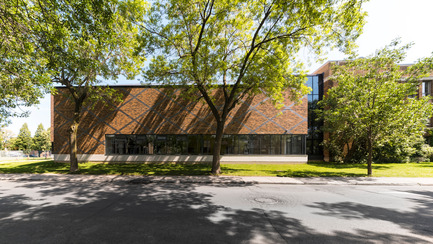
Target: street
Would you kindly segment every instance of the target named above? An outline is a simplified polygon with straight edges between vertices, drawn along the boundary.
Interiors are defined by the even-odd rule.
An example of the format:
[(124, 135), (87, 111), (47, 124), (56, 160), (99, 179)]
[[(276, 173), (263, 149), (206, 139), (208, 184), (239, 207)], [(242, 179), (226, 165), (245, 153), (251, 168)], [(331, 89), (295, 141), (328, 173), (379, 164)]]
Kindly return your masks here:
[(429, 186), (394, 186), (310, 185), (247, 184), (241, 185), (219, 184), (201, 184), (151, 183), (147, 184), (115, 183), (98, 184), (85, 182), (20, 181), (1, 180), (0, 185), (0, 243), (424, 243), (433, 242), (433, 188)]

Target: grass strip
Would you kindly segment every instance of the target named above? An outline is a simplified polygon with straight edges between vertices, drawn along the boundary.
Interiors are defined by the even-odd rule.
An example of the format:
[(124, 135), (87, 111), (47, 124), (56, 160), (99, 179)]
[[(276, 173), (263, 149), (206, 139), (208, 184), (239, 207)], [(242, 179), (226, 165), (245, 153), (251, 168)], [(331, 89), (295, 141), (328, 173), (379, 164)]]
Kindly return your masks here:
[[(319, 162), (313, 162), (306, 164), (222, 164), (222, 175), (231, 176), (268, 176), (291, 177), (361, 177), (367, 176), (367, 168), (366, 164), (346, 164)], [(181, 176), (210, 175), (210, 165), (202, 164), (178, 164), (172, 163), (164, 164), (122, 163), (118, 164), (108, 163), (92, 163), (88, 162), (79, 164), (80, 170), (77, 174), (92, 175), (146, 175), (169, 176), (177, 175)], [(373, 176), (378, 177), (433, 177), (433, 163), (429, 162), (422, 163), (401, 163), (373, 164)], [(0, 173), (27, 173), (42, 174), (46, 173), (69, 174), (69, 164), (65, 163), (57, 163), (50, 160), (25, 160), (23, 161), (0, 163)]]

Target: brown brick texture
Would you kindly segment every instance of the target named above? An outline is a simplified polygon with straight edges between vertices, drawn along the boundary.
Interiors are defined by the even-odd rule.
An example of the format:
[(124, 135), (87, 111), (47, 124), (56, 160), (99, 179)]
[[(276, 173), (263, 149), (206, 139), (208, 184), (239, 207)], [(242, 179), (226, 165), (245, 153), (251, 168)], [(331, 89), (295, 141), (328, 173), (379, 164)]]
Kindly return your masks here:
[[(182, 93), (182, 88), (146, 87), (133, 87), (119, 86), (114, 88), (123, 95), (123, 101), (117, 104), (107, 101), (99, 102), (83, 109), (78, 136), (78, 154), (105, 154), (105, 134), (213, 134), (216, 130), (216, 125), (213, 115), (203, 99), (192, 100), (183, 98), (178, 95)], [(243, 99), (231, 112), (225, 128), (225, 134), (307, 134), (307, 110), (308, 104), (306, 96), (296, 103), (287, 99), (283, 107), (279, 111), (263, 93)], [(69, 154), (69, 130), (72, 119), (73, 103), (67, 94), (67, 90), (63, 88), (58, 88), (58, 93), (52, 97), (52, 125), (54, 145), (53, 154)], [(221, 94), (215, 93), (214, 96), (217, 101), (222, 98)]]

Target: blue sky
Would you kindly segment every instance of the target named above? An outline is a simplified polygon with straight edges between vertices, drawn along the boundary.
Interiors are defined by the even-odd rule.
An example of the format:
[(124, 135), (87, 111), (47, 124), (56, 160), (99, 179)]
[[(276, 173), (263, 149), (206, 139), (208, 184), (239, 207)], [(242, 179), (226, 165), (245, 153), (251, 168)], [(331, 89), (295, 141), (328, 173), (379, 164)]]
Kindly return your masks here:
[[(372, 0), (364, 5), (364, 9), (368, 12), (367, 23), (364, 27), (364, 32), (357, 41), (359, 48), (358, 52), (360, 56), (368, 56), (391, 42), (395, 38), (400, 37), (403, 43), (414, 42), (414, 46), (409, 50), (408, 55), (404, 63), (412, 63), (423, 57), (430, 56), (433, 51), (433, 31), (431, 30), (433, 22), (431, 15), (431, 11), (433, 8), (433, 0)], [(50, 109), (50, 95), (46, 95), (40, 102), (40, 104), (29, 109), (31, 113), (30, 117), (24, 118), (16, 118), (12, 119), (12, 124), (5, 129), (11, 130), (16, 136), (23, 123), (27, 123), (33, 135), (40, 123), (46, 128), (50, 127), (51, 120)], [(340, 60), (346, 58), (343, 54), (337, 51), (331, 51), (327, 56), (327, 60)], [(313, 63), (307, 67), (310, 73), (319, 67), (324, 63)], [(139, 84), (139, 81), (129, 81), (122, 79), (117, 84)], [(302, 55), (309, 55), (307, 53)]]

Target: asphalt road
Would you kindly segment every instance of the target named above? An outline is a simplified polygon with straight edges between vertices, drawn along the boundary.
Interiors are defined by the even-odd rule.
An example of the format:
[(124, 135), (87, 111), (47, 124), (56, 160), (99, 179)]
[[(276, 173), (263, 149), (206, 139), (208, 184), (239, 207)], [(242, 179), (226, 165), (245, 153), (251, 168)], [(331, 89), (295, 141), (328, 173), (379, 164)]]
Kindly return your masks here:
[(16, 181), (0, 180), (0, 243), (429, 243), (433, 242), (433, 186), (365, 186), (343, 185), (295, 185), (257, 184), (245, 185), (167, 184), (157, 183), (143, 184), (109, 183), (98, 184), (85, 182)]

